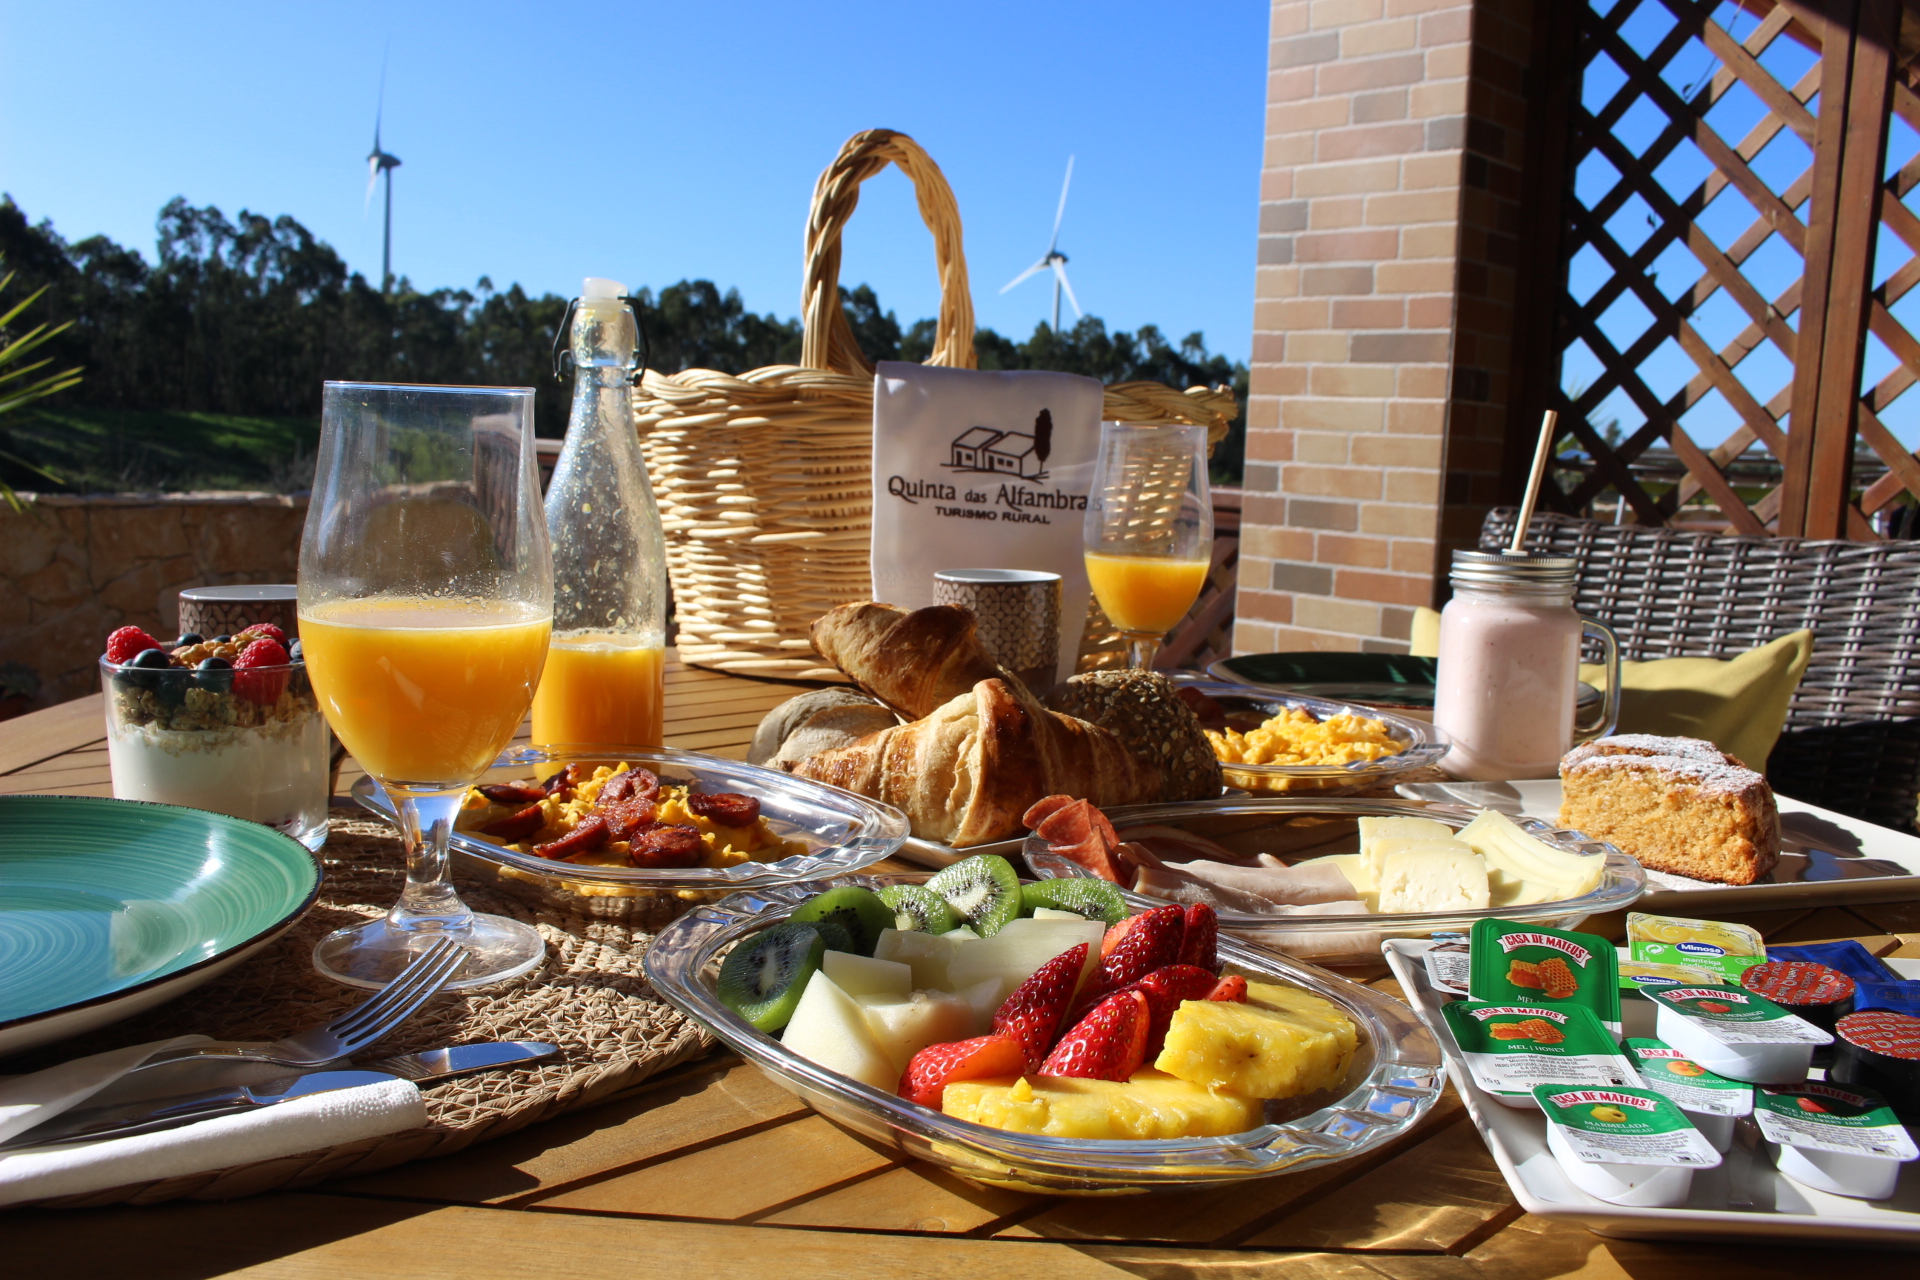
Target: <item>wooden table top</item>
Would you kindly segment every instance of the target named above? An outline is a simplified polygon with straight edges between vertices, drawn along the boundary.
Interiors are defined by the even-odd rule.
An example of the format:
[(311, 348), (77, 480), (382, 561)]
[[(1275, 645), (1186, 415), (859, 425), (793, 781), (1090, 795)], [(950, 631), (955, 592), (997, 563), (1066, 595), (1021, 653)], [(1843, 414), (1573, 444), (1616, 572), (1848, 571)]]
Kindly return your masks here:
[[(1362, 1158), (1233, 1190), (1152, 1197), (1045, 1197), (971, 1186), (837, 1129), (734, 1057), (722, 1052), (649, 1081), (628, 1095), (450, 1156), (361, 1177), (231, 1202), (0, 1213), (8, 1275), (166, 1279), (241, 1274), (266, 1277), (447, 1277), (451, 1280), (572, 1280), (603, 1276), (778, 1276), (780, 1280), (855, 1280), (899, 1276), (1147, 1277), (1388, 1276), (1419, 1280), (1562, 1276), (1696, 1279), (1705, 1272), (1791, 1277), (1842, 1265), (1899, 1266), (1898, 1255), (1756, 1246), (1665, 1245), (1610, 1240), (1522, 1213), (1452, 1091), (1418, 1130)], [(111, 794), (99, 695), (0, 724), (0, 793)], [(762, 714), (798, 688), (668, 664), (667, 745), (739, 758)], [(1878, 955), (1920, 956), (1920, 902), (1738, 914), (1774, 943), (1857, 938)], [(1584, 926), (1619, 937), (1617, 915)], [(1393, 990), (1383, 971), (1353, 975)]]

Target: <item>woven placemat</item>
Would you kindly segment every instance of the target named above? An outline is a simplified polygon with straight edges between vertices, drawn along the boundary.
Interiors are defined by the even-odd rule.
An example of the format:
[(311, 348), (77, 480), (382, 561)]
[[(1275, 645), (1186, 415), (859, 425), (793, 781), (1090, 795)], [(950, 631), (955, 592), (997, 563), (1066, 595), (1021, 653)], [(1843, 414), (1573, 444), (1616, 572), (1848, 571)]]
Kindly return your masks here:
[[(424, 1128), (267, 1161), (38, 1202), (44, 1208), (156, 1202), (178, 1198), (225, 1199), (385, 1169), (408, 1161), (447, 1154), (612, 1096), (667, 1068), (707, 1053), (716, 1043), (706, 1029), (656, 997), (641, 970), (641, 957), (652, 936), (619, 922), (550, 912), (456, 875), (463, 898), (474, 909), (536, 924), (548, 945), (547, 959), (532, 973), (499, 985), (440, 995), (379, 1044), (356, 1057), (361, 1061), (452, 1044), (497, 1040), (549, 1041), (560, 1046), (560, 1056), (534, 1065), (461, 1077), (423, 1089), (429, 1120)], [(339, 926), (382, 915), (404, 885), (404, 854), (390, 828), (335, 813), (322, 857), (327, 876), (316, 904), (289, 933), (232, 971), (183, 997), (128, 1020), (9, 1062), (9, 1068), (27, 1072), (106, 1049), (195, 1032), (221, 1039), (272, 1040), (326, 1020), (367, 997), (318, 976), (309, 959), (317, 939)]]

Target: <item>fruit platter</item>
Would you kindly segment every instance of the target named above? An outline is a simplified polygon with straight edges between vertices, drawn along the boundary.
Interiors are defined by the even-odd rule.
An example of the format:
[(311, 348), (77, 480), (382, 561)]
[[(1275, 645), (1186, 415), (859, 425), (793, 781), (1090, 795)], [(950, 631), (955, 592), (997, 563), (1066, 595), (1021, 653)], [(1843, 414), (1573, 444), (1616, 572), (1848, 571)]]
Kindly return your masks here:
[[(449, 843), (459, 867), (531, 902), (599, 916), (668, 916), (718, 893), (835, 876), (865, 868), (893, 854), (906, 834), (906, 819), (887, 805), (746, 763), (662, 748), (554, 748), (510, 749), (470, 791)], [(357, 803), (391, 823), (392, 802), (372, 778), (362, 778), (351, 791)]]
[(1113, 883), (1135, 911), (1175, 902), (1208, 901), (1216, 910), (1223, 932), (1321, 964), (1377, 963), (1383, 940), (1465, 931), (1478, 919), (1495, 916), (1569, 929), (1591, 915), (1627, 908), (1646, 890), (1646, 874), (1637, 861), (1602, 842), (1532, 819), (1513, 820), (1491, 810), (1384, 799), (1252, 798), (1114, 809), (1109, 815), (1080, 802), (1055, 812), (1031, 811), (1023, 856), (1039, 878), (1101, 879)]
[(1350, 1157), (1408, 1131), (1436, 1101), (1443, 1083), (1437, 1044), (1398, 1001), (1310, 966), (1255, 951), (1219, 934), (1211, 910), (1165, 906), (1139, 912), (1111, 885), (1080, 881), (1022, 882), (1004, 858), (978, 854), (932, 875), (859, 876), (750, 891), (691, 910), (660, 932), (644, 963), (663, 998), (712, 1028), (721, 1040), (827, 1118), (976, 1182), (1050, 1192), (1123, 1194), (1229, 1184)]

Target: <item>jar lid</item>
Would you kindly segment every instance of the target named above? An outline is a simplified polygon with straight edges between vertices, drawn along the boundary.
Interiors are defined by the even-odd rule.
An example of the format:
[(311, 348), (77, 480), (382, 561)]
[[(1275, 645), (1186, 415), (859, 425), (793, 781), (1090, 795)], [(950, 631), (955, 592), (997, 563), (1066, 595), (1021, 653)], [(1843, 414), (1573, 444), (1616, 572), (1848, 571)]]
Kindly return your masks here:
[(1450, 577), (1455, 584), (1555, 587), (1572, 587), (1579, 562), (1572, 557), (1534, 553), (1487, 552), (1456, 550), (1453, 555)]

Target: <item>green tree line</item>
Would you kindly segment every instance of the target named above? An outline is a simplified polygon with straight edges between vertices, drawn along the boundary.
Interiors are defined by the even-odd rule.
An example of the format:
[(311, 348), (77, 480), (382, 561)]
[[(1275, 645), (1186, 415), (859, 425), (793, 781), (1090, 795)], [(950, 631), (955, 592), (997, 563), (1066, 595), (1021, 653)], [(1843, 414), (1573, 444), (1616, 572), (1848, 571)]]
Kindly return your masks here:
[[(10, 196), (0, 198), (0, 260), (24, 292), (46, 286), (36, 318), (72, 322), (44, 351), (60, 366), (82, 365), (84, 380), (49, 403), (104, 408), (317, 418), (324, 379), (536, 386), (541, 430), (559, 435), (566, 421), (569, 391), (552, 377), (551, 346), (568, 301), (556, 294), (529, 295), (517, 283), (501, 290), (483, 276), (472, 289), (417, 290), (404, 276), (385, 294), (291, 216), (270, 217), (242, 210), (235, 218), (175, 198), (159, 212), (156, 261), (100, 235), (68, 243), (45, 219), (35, 224)], [(975, 340), (982, 369), (1047, 369), (1083, 374), (1108, 382), (1154, 380), (1177, 386), (1228, 383), (1245, 399), (1247, 368), (1207, 349), (1200, 332), (1172, 344), (1152, 325), (1114, 333), (1090, 315), (1058, 333), (1042, 322), (1024, 342), (981, 328)], [(691, 279), (638, 295), (653, 368), (668, 373), (699, 366), (737, 373), (764, 365), (798, 362), (801, 322), (747, 310), (737, 290)], [(904, 328), (866, 284), (841, 292), (849, 320), (868, 358), (919, 360), (931, 352), (934, 322), (926, 318)], [(1242, 422), (1214, 460), (1238, 476)]]

